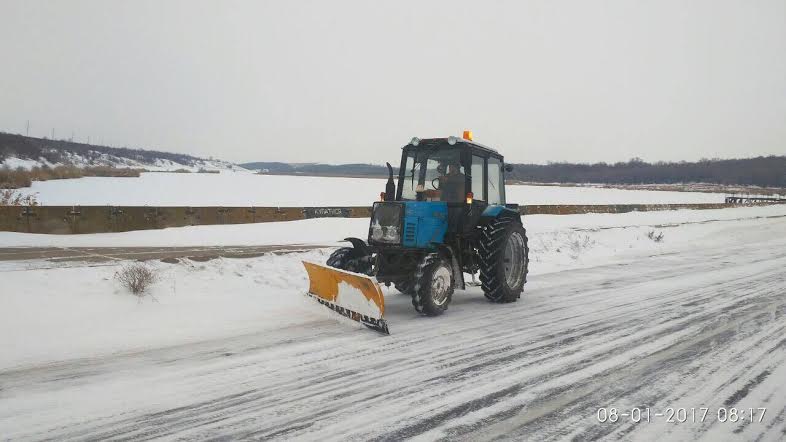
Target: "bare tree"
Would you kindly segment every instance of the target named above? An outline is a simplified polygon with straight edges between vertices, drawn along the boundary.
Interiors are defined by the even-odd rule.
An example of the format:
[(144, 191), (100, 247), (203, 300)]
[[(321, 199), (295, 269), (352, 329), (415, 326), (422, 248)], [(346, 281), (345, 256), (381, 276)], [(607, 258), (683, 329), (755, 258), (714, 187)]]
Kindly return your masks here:
[(25, 195), (18, 191), (13, 189), (4, 189), (0, 188), (0, 206), (25, 206), (30, 207), (38, 205), (35, 194)]

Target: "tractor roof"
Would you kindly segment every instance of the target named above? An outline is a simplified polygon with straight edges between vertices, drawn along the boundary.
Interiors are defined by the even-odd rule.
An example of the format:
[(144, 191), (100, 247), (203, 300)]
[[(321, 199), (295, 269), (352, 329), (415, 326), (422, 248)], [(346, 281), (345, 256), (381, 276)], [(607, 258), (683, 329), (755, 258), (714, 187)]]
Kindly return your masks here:
[[(413, 140), (404, 147), (408, 147), (423, 148), (447, 146), (461, 147), (459, 143), (470, 146), (494, 155), (497, 156), (502, 156), (496, 149), (471, 141), (458, 137), (446, 137), (444, 138), (435, 138), (421, 139), (413, 138)], [(413, 144), (417, 139), (417, 145)], [(450, 141), (454, 141), (453, 145)]]

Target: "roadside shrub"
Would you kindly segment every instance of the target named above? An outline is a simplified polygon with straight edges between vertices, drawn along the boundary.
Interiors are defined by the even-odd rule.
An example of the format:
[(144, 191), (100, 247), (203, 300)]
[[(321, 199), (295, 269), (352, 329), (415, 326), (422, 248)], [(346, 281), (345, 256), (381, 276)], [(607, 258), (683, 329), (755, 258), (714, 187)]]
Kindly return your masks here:
[(107, 177), (139, 177), (142, 170), (138, 169), (122, 168), (118, 168), (106, 166), (99, 166), (97, 167), (89, 167), (82, 170), (84, 176)]
[(647, 237), (651, 240), (658, 243), (662, 241), (664, 237), (664, 236), (663, 232), (658, 232), (657, 234), (654, 230), (647, 232)]
[(25, 195), (18, 191), (13, 189), (0, 189), (0, 206), (26, 206), (30, 207), (38, 205), (38, 203), (35, 194)]
[(132, 263), (124, 266), (115, 273), (114, 277), (122, 286), (141, 299), (144, 295), (146, 290), (159, 279), (155, 270), (142, 263)]

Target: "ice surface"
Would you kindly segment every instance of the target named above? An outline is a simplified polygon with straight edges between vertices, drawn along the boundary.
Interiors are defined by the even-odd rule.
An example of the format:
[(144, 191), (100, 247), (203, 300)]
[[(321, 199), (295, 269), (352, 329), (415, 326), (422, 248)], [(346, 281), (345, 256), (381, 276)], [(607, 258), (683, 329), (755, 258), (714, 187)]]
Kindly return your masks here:
[[(121, 178), (89, 177), (77, 179), (36, 182), (24, 192), (36, 194), (41, 205), (133, 205), (168, 206), (368, 206), (378, 199), (379, 193), (385, 190), (385, 180), (378, 179), (260, 175), (244, 171), (224, 171), (217, 174), (144, 173), (138, 178)], [(722, 203), (725, 195), (715, 193), (626, 190), (585, 187), (511, 185), (506, 187), (507, 202), (523, 204), (635, 204), (658, 203)]]

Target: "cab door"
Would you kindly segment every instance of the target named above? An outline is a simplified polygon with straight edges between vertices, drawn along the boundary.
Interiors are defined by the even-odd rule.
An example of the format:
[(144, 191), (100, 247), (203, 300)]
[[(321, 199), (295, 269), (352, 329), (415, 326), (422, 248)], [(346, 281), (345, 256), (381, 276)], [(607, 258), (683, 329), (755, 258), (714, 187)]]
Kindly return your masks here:
[(463, 223), (462, 230), (466, 233), (473, 231), (481, 215), (488, 205), (486, 187), (486, 158), (474, 152), (470, 155), (469, 161), (470, 167), (467, 176), (468, 192), (472, 192), (472, 201), (471, 206), (464, 204), (462, 217)]
[(486, 194), (486, 202), (490, 205), (505, 205), (505, 187), (503, 167), (503, 163), (501, 159), (493, 157), (489, 157), (487, 160), (486, 176), (485, 180)]

